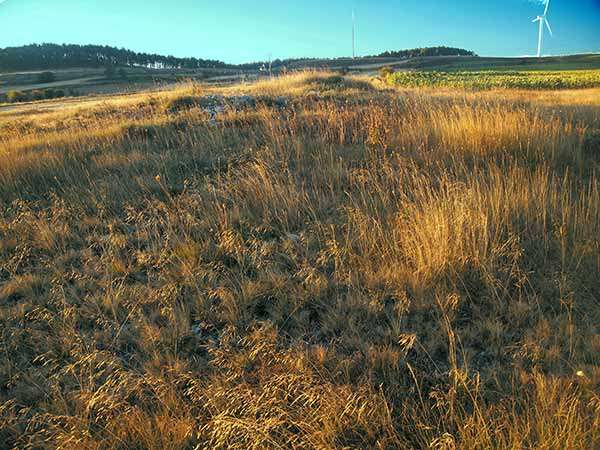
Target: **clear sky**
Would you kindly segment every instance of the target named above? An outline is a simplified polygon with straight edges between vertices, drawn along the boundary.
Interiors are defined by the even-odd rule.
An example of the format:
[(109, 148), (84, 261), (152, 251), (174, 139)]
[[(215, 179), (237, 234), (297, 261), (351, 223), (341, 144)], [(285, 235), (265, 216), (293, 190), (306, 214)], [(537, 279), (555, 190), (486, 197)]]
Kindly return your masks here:
[[(297, 1), (251, 0), (0, 0), (0, 47), (46, 42), (56, 43), (103, 44), (155, 53), (216, 59), (234, 63), (267, 59), (270, 53), (274, 58), (347, 56), (351, 54), (351, 10), (355, 7), (357, 20), (357, 53), (363, 55), (390, 50), (436, 45), (456, 46), (472, 50), (483, 56), (511, 56), (534, 55), (537, 43), (537, 27), (530, 21), (543, 11), (542, 1), (530, 0), (437, 0), (313, 0)], [(551, 0), (548, 17), (555, 37), (545, 39), (544, 54), (600, 52), (600, 0)]]

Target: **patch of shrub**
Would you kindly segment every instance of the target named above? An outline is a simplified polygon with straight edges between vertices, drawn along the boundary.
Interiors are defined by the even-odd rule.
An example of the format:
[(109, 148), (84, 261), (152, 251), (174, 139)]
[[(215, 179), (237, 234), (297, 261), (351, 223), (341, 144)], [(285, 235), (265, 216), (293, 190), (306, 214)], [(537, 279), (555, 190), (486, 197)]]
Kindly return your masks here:
[(31, 100), (38, 101), (38, 100), (42, 100), (46, 98), (46, 94), (44, 90), (34, 90), (36, 91), (32, 91), (29, 95)]
[(37, 78), (37, 82), (40, 83), (51, 83), (56, 81), (56, 77), (54, 73), (49, 71), (47, 71), (39, 74)]
[(191, 96), (181, 96), (173, 99), (167, 102), (166, 107), (166, 111), (170, 113), (175, 113), (188, 110), (197, 107), (201, 106), (201, 100), (199, 97)]
[(380, 78), (385, 79), (383, 80), (387, 79), (387, 77), (391, 75), (395, 72), (394, 69), (390, 66), (384, 66), (379, 69), (379, 74)]
[(310, 85), (312, 89), (319, 91), (339, 90), (350, 89), (369, 91), (373, 89), (372, 85), (368, 82), (354, 78), (349, 78), (339, 75), (324, 76), (317, 76), (307, 79), (306, 83)]
[(51, 89), (53, 97), (47, 97), (50, 98), (61, 98), (65, 97), (65, 91), (62, 89)]
[(11, 103), (22, 102), (27, 100), (27, 97), (23, 92), (19, 91), (9, 91), (7, 95), (7, 101)]
[(585, 138), (584, 144), (584, 148), (587, 153), (591, 156), (600, 157), (600, 129), (592, 130), (588, 132)]
[(111, 65), (107, 65), (105, 68), (104, 73), (105, 78), (110, 79), (115, 78), (116, 74), (116, 70), (115, 66)]
[(5, 96), (5, 100), (11, 103), (15, 103), (31, 101), (38, 101), (42, 100), (62, 98), (66, 96), (66, 92), (62, 89), (49, 88), (41, 90), (35, 90), (27, 92), (15, 91), (11, 91)]

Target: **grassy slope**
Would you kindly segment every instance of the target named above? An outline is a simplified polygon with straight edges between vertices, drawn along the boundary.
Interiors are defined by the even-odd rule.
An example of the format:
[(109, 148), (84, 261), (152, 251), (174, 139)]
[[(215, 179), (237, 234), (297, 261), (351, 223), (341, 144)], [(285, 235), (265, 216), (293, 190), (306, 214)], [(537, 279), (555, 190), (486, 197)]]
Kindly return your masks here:
[(575, 55), (555, 57), (545, 57), (541, 59), (535, 58), (503, 58), (481, 57), (441, 57), (415, 58), (396, 65), (395, 67), (400, 68), (422, 70), (450, 71), (489, 70), (501, 71), (510, 70), (524, 71), (545, 70), (587, 70), (600, 69), (600, 55)]
[(404, 60), (397, 58), (370, 58), (326, 60), (299, 61), (290, 65), (289, 69), (297, 69), (315, 67), (328, 67), (333, 69), (346, 68), (350, 67), (354, 70), (358, 70), (362, 67), (366, 70), (371, 70), (377, 67), (390, 66), (397, 69), (420, 70), (452, 71), (509, 70), (527, 71), (544, 70), (589, 70), (600, 69), (600, 54), (585, 54), (583, 55), (574, 55), (538, 58), (532, 57), (463, 57), (459, 56), (437, 57), (421, 57)]
[[(224, 92), (260, 95), (265, 103), (256, 109), (225, 112), (214, 124), (199, 109), (186, 110), (210, 90), (193, 86), (144, 98), (115, 100), (83, 110), (2, 119), (0, 138), (0, 442), (21, 447), (158, 448), (594, 448), (600, 444), (599, 358), (600, 194), (598, 183), (600, 112), (599, 91), (518, 93), (406, 92), (376, 91), (367, 82), (305, 74)], [(284, 110), (270, 99), (283, 95), (289, 99)]]
[[(573, 55), (561, 57), (547, 57), (540, 60), (536, 58), (497, 58), (475, 57), (429, 57), (400, 60), (396, 58), (362, 58), (354, 60), (349, 58), (298, 61), (288, 65), (287, 70), (299, 70), (315, 68), (336, 70), (349, 68), (354, 72), (375, 73), (378, 68), (388, 66), (403, 70), (468, 71), (491, 70), (503, 71), (572, 70), (587, 70), (600, 69), (600, 55)], [(50, 87), (57, 87), (74, 90), (80, 94), (101, 94), (121, 92), (126, 90), (137, 91), (158, 85), (172, 83), (186, 79), (203, 79), (215, 82), (226, 82), (239, 80), (239, 71), (226, 69), (180, 70), (156, 70), (136, 68), (129, 68), (127, 79), (116, 78), (109, 80), (105, 79), (103, 69), (74, 69), (53, 71), (57, 77), (57, 82), (47, 85), (35, 84), (39, 72), (31, 72), (0, 74), (0, 94), (12, 91), (28, 91)], [(250, 77), (257, 75), (256, 71), (250, 71), (245, 74)]]
[(0, 73), (0, 96), (11, 91), (27, 92), (49, 88), (57, 88), (74, 90), (79, 95), (116, 93), (128, 91), (137, 91), (168, 84), (173, 84), (182, 80), (205, 79), (232, 74), (237, 75), (238, 71), (223, 69), (201, 69), (197, 70), (183, 69), (161, 69), (125, 68), (126, 77), (122, 78), (118, 72), (113, 78), (106, 78), (104, 69), (81, 68), (83, 69), (62, 69), (50, 70), (56, 77), (56, 82), (40, 84), (38, 80), (40, 71), (32, 72)]

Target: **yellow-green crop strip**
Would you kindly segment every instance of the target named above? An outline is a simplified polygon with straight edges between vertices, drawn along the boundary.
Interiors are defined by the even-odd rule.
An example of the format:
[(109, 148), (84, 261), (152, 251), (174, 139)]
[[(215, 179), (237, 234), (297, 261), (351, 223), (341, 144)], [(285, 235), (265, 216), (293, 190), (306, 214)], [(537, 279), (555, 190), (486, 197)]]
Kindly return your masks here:
[(534, 71), (530, 72), (510, 71), (449, 72), (424, 71), (420, 72), (396, 72), (387, 76), (388, 83), (402, 87), (440, 87), (474, 89), (576, 89), (600, 87), (600, 69), (590, 71)]

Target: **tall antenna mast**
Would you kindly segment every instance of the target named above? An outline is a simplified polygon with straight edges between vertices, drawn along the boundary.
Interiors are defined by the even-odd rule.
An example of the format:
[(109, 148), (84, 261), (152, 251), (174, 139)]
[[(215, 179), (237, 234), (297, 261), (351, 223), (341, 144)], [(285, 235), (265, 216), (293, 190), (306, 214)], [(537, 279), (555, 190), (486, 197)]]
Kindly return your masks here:
[(352, 58), (355, 59), (356, 55), (355, 36), (355, 24), (356, 26), (355, 11), (353, 7), (352, 14)]
[(269, 76), (272, 77), (272, 53), (269, 53), (269, 64), (268, 68), (269, 72)]

